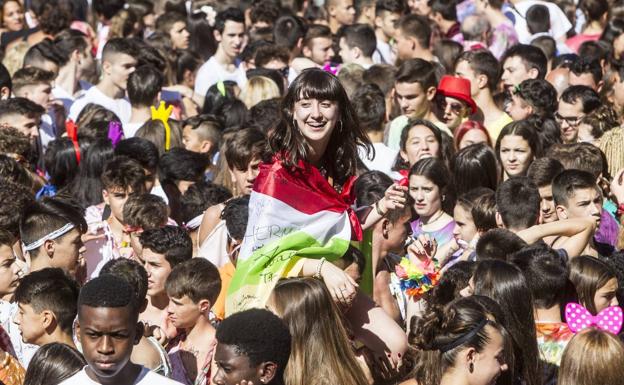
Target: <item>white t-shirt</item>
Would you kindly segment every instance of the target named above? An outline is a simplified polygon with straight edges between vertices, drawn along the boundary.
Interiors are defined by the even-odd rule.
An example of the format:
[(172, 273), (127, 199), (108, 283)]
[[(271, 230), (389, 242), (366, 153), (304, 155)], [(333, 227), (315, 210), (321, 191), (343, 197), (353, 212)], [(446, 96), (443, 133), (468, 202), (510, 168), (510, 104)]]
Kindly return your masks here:
[(388, 64), (393, 65), (395, 64), (396, 56), (391, 47), (390, 44), (383, 41), (378, 38), (376, 44), (376, 49), (373, 54), (372, 59), (375, 64)]
[(572, 25), (563, 11), (553, 2), (549, 2), (537, 0), (525, 0), (514, 4), (514, 7), (511, 7), (507, 10), (512, 13), (515, 18), (514, 26), (519, 38), (519, 42), (523, 44), (531, 44), (531, 35), (528, 29), (526, 21), (526, 13), (531, 6), (539, 4), (547, 7), (549, 11), (551, 28), (550, 33), (555, 40), (565, 36), (568, 31), (572, 28)]
[(56, 134), (54, 130), (52, 117), (47, 113), (41, 116), (41, 122), (39, 128), (39, 133), (44, 153), (51, 141), (56, 139)]
[(75, 100), (70, 109), (69, 118), (76, 122), (80, 113), (88, 103), (93, 103), (99, 105), (113, 112), (118, 116), (124, 126), (130, 119), (131, 113), (131, 104), (126, 98), (114, 99), (110, 98), (97, 88), (97, 86), (93, 86), (81, 97)]
[(245, 72), (241, 66), (237, 67), (235, 71), (231, 72), (228, 71), (221, 65), (217, 61), (214, 55), (209, 60), (204, 63), (197, 72), (194, 91), (200, 95), (205, 96), (209, 88), (214, 84), (220, 81), (225, 81), (227, 80), (236, 81), (241, 90), (245, 85), (247, 80)]
[(361, 147), (358, 148), (360, 158), (369, 170), (374, 171), (372, 170), (380, 171), (392, 177), (392, 168), (395, 162), (398, 151), (391, 149), (383, 143), (372, 143), (375, 151), (374, 159), (370, 160), (367, 158), (365, 149)]
[[(139, 375), (134, 382), (126, 384), (118, 384), (121, 385), (180, 385), (181, 383), (150, 371), (148, 368), (143, 367)], [(99, 385), (100, 383), (92, 380), (85, 372), (85, 367), (83, 369), (59, 384), (60, 385)]]
[(131, 138), (135, 136), (137, 131), (147, 122), (140, 122), (138, 123), (129, 123), (123, 124), (124, 137), (127, 138)]
[(168, 198), (162, 186), (163, 185), (155, 185), (150, 192), (150, 194), (160, 197), (164, 200), (166, 204), (169, 204)]

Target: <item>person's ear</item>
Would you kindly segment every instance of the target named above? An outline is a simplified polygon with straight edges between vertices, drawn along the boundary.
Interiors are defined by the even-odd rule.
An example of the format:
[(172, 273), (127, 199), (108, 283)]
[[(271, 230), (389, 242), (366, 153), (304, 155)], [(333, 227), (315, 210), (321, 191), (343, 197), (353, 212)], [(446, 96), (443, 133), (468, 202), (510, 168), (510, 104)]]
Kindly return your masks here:
[(361, 49), (357, 47), (354, 47), (352, 50), (352, 54), (354, 58), (359, 58), (363, 57), (363, 53)]
[(102, 194), (103, 200), (106, 205), (109, 205), (109, 194), (107, 190), (102, 190)]
[(52, 311), (48, 310), (43, 310), (39, 315), (43, 328), (49, 333), (53, 332), (57, 325), (56, 317), (54, 313)]
[(9, 88), (7, 87), (2, 87), (0, 90), (0, 99), (2, 100), (6, 100), (10, 98), (11, 94), (11, 92)]
[(400, 157), (404, 160), (403, 161), (409, 164), (409, 159), (406, 152), (405, 151), (401, 149), (399, 152)]
[(55, 242), (52, 240), (46, 240), (43, 245), (44, 250), (48, 257), (52, 258), (54, 254), (55, 248)]
[(388, 219), (384, 218), (382, 220), (382, 235), (384, 239), (388, 239), (391, 223)]
[(539, 75), (539, 73), (538, 69), (534, 68), (532, 68), (528, 70), (528, 74), (529, 78), (534, 79), (538, 79)]
[(138, 345), (138, 344), (143, 336), (145, 327), (143, 323), (141, 322), (137, 322), (135, 328), (134, 345)]
[(268, 362), (264, 362), (259, 365), (258, 370), (258, 376), (262, 384), (267, 384), (271, 382), (277, 374), (278, 366), (276, 363), (270, 361)]
[(72, 52), (70, 55), (70, 61), (72, 61), (78, 63), (81, 61), (81, 54), (79, 50), (77, 49), (73, 51)]
[(567, 209), (565, 206), (561, 205), (556, 205), (556, 207), (555, 207), (557, 215), (559, 219), (568, 219), (568, 214)]
[(202, 314), (206, 314), (207, 315), (210, 310), (212, 305), (210, 301), (206, 299), (203, 299), (199, 301), (198, 306)]
[(108, 61), (104, 61), (103, 59), (102, 64), (102, 72), (107, 75), (111, 75), (112, 71), (112, 64)]
[(75, 334), (78, 340), (82, 345), (81, 332), (80, 322), (78, 318), (77, 319), (75, 323), (74, 330), (75, 328)]
[(502, 217), (498, 211), (497, 210), (495, 216), (497, 227), (500, 228), (505, 228), (502, 218)]
[(303, 56), (308, 58), (312, 56), (312, 53), (310, 48), (306, 45), (304, 47), (303, 45), (302, 52)]
[(436, 95), (437, 90), (435, 89), (437, 88), (432, 86), (427, 89), (426, 96), (428, 101), (433, 101)]
[(213, 35), (215, 39), (216, 42), (217, 40), (217, 43), (220, 43), (222, 39), (222, 36), (220, 32), (216, 28), (213, 32)]
[(483, 89), (488, 88), (488, 78), (486, 75), (482, 74), (481, 75), (477, 75), (477, 85), (479, 89)]
[(599, 93), (601, 92), (604, 85), (604, 81), (602, 80), (598, 82), (597, 87), (597, 92)]
[(229, 169), (229, 171), (231, 179), (231, 184), (232, 182), (235, 186), (237, 182), (233, 172), (232, 173), (232, 169)]
[(200, 147), (200, 152), (203, 153), (210, 153), (211, 150), (213, 146), (213, 144), (212, 142), (207, 140), (203, 140)]
[(375, 16), (374, 19), (374, 27), (377, 28), (381, 28), (383, 23), (383, 18), (380, 16)]
[(327, 7), (327, 10), (328, 16), (333, 17), (335, 17), (336, 13), (336, 6), (332, 5), (331, 5)]
[(474, 365), (477, 360), (478, 353), (475, 348), (471, 347), (467, 349), (466, 349), (462, 355), (463, 361), (465, 362), (466, 368), (469, 373), (473, 373), (474, 371)]

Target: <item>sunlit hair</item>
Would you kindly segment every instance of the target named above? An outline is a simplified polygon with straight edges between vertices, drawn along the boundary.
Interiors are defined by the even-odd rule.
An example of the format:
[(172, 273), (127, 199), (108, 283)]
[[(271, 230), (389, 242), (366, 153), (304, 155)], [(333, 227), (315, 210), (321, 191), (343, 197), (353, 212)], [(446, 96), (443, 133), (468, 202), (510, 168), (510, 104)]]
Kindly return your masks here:
[(248, 80), (240, 95), (240, 99), (244, 102), (247, 108), (251, 108), (262, 101), (281, 97), (278, 85), (274, 81), (267, 77), (263, 76), (254, 76)]
[(349, 343), (347, 334), (337, 306), (333, 301), (326, 287), (323, 282), (314, 278), (297, 278), (279, 281), (275, 287), (270, 301), (277, 313), (289, 326), (292, 338), (292, 347), (290, 359), (286, 370), (285, 381), (286, 385), (331, 384), (350, 385), (364, 385), (368, 383)]
[[(495, 334), (499, 333), (503, 340), (503, 347), (508, 350), (508, 334), (500, 322), (500, 309), (496, 309), (495, 314), (482, 303), (480, 299), (473, 297), (457, 299), (445, 306), (431, 306), (412, 326), (409, 335), (409, 343), (415, 350), (412, 357), (414, 366), (412, 374), (419, 384), (440, 384), (441, 379), (444, 374), (463, 364), (457, 361), (460, 352), (468, 348), (472, 348), (481, 353), (491, 341)], [(474, 335), (458, 346), (453, 346), (454, 342), (470, 334), (474, 330)]]
[(371, 144), (364, 130), (360, 127), (354, 110), (343, 87), (335, 76), (319, 69), (307, 69), (302, 72), (290, 86), (282, 102), (282, 120), (269, 138), (270, 147), (273, 152), (281, 155), (286, 166), (295, 167), (299, 161), (306, 161), (310, 150), (308, 143), (299, 128), (295, 126), (294, 115), (295, 104), (300, 100), (307, 99), (327, 100), (337, 102), (340, 116), (332, 132), (323, 158), (323, 162), (329, 176), (333, 177), (338, 184), (342, 184), (347, 178), (356, 174), (358, 159), (358, 146), (365, 146), (369, 157), (374, 151)]
[(458, 150), (460, 145), (461, 141), (466, 134), (467, 133), (472, 130), (476, 130), (480, 131), (485, 134), (487, 139), (486, 143), (489, 147), (493, 146), (491, 138), (486, 128), (478, 121), (469, 120), (460, 124), (455, 131), (454, 139), (455, 149)]
[(593, 328), (589, 328), (574, 336), (568, 344), (563, 354), (558, 374), (558, 385), (590, 385), (599, 384), (620, 385), (624, 384), (624, 345), (618, 337), (605, 331)]
[(597, 312), (594, 299), (597, 291), (608, 283), (612, 279), (616, 279), (616, 273), (608, 264), (601, 260), (590, 256), (580, 256), (571, 260), (570, 265), (570, 281), (574, 284), (578, 297), (579, 302), (595, 316)]

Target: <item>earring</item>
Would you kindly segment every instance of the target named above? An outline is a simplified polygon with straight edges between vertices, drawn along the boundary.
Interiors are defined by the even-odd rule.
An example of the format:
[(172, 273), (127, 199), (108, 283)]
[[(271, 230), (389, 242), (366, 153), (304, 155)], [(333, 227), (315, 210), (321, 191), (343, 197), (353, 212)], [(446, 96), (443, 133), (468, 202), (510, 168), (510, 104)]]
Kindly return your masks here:
[(441, 199), (443, 203), (445, 200), (445, 195), (442, 195)]
[(469, 365), (469, 372), (472, 373), (473, 373), (474, 369), (474, 364), (471, 362)]

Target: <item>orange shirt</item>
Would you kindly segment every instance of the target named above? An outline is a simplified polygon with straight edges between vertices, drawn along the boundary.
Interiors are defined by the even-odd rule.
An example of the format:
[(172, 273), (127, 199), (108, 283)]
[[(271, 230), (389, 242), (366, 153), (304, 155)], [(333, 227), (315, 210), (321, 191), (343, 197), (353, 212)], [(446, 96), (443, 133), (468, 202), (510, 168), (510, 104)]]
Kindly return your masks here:
[(225, 302), (230, 283), (233, 277), (235, 270), (235, 266), (230, 262), (229, 262), (219, 269), (221, 280), (221, 290), (219, 295), (215, 303), (212, 307), (213, 312), (219, 320), (224, 319), (225, 315)]

